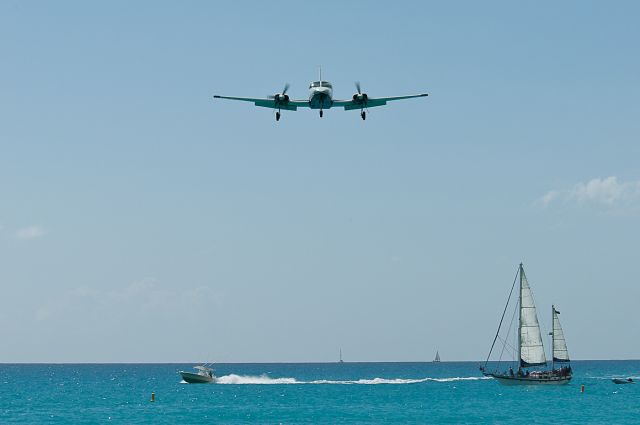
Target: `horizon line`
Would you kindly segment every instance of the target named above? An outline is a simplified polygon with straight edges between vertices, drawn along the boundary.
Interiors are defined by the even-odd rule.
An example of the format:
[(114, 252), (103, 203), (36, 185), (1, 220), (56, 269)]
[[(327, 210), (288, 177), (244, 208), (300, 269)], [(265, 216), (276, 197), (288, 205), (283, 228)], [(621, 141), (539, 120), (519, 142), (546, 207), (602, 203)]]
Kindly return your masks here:
[[(173, 361), (169, 362), (129, 362), (125, 361), (119, 362), (97, 362), (93, 361), (81, 362), (44, 362), (36, 361), (34, 362), (0, 362), (0, 365), (108, 365), (163, 364), (190, 364), (194, 363), (199, 364), (204, 362), (194, 362), (192, 361), (178, 362)], [(484, 363), (486, 360), (442, 360), (439, 362), (435, 362), (432, 360), (421, 360), (419, 361), (344, 361), (341, 363), (361, 364), (378, 363)], [(215, 364), (336, 364), (341, 362), (337, 361), (269, 361), (247, 362), (205, 362)], [(640, 361), (640, 359), (575, 359), (570, 362), (613, 361)], [(516, 361), (509, 361), (505, 360), (501, 361), (494, 360), (490, 360), (489, 363), (511, 363)]]

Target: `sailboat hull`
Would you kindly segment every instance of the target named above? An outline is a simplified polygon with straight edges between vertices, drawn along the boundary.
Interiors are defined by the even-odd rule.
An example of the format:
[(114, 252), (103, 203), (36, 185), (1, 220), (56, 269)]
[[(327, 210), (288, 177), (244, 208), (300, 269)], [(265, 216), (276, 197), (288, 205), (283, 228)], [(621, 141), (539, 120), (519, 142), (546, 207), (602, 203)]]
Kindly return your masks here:
[(520, 385), (561, 385), (568, 384), (572, 378), (571, 376), (560, 376), (538, 377), (525, 377), (513, 376), (490, 373), (484, 373), (485, 376), (493, 378), (503, 385), (513, 386)]

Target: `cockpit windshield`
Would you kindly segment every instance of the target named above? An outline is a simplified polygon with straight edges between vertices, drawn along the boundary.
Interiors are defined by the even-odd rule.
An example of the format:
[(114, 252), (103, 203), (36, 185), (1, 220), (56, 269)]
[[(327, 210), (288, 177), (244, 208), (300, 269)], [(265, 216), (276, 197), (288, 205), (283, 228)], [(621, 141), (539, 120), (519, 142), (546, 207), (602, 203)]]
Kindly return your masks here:
[(332, 88), (332, 84), (326, 81), (315, 81), (311, 83), (309, 88), (312, 89), (310, 88), (322, 87), (320, 86), (325, 87)]

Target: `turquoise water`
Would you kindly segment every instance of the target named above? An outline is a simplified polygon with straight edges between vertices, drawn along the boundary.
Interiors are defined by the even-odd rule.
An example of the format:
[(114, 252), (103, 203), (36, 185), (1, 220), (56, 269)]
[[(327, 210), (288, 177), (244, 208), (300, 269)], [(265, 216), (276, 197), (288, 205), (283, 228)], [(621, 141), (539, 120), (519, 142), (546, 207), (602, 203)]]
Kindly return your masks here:
[[(615, 385), (609, 379), (616, 376), (640, 378), (640, 361), (575, 361), (572, 365), (576, 376), (570, 385), (554, 387), (506, 387), (480, 376), (477, 362), (410, 363), (278, 364), (217, 364), (216, 373), (224, 384), (193, 385), (181, 383), (177, 370), (190, 370), (192, 365), (174, 364), (0, 364), (0, 423), (150, 423), (452, 423), (576, 423), (640, 423), (640, 383), (632, 385)], [(155, 403), (150, 402), (151, 392), (155, 392)], [(586, 392), (579, 391), (583, 383)]]

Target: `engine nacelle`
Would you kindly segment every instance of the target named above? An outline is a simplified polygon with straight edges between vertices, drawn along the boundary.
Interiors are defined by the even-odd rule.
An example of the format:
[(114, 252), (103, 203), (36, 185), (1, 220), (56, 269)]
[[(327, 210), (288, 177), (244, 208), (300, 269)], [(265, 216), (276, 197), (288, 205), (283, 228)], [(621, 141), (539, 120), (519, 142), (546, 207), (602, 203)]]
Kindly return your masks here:
[(360, 103), (364, 103), (367, 101), (368, 97), (366, 93), (355, 93), (353, 96), (353, 101), (356, 102)]
[(277, 103), (278, 102), (284, 103), (289, 102), (289, 96), (285, 94), (278, 93), (274, 95), (274, 101), (275, 99)]

